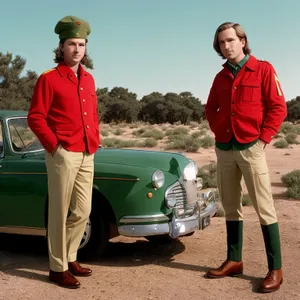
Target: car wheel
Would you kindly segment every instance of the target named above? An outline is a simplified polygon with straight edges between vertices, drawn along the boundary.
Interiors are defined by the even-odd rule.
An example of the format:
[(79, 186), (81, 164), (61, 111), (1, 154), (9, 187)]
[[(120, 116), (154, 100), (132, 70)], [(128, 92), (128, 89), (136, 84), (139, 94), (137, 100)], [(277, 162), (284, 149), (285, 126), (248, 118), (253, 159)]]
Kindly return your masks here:
[(173, 239), (168, 235), (166, 234), (164, 235), (149, 236), (145, 236), (145, 237), (149, 242), (157, 244), (168, 244), (175, 240)]
[(94, 205), (89, 219), (86, 225), (85, 231), (78, 251), (78, 256), (79, 260), (88, 260), (102, 255), (105, 251), (107, 247), (109, 240), (109, 223), (105, 216), (105, 211), (98, 206), (100, 205)]

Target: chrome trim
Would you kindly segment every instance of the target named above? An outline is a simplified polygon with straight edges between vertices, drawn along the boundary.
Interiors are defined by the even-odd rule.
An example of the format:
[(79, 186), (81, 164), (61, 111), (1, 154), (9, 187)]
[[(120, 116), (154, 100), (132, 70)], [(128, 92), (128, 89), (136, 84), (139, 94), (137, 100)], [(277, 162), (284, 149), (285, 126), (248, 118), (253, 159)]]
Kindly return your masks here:
[(120, 219), (119, 222), (120, 223), (126, 224), (131, 223), (143, 223), (154, 222), (158, 222), (169, 221), (169, 219), (166, 215), (162, 214), (157, 214), (159, 215), (152, 215), (134, 216), (125, 216)]
[(0, 174), (9, 175), (47, 175), (47, 173), (45, 172), (0, 172)]
[(0, 233), (7, 233), (14, 234), (27, 235), (42, 236), (46, 236), (46, 229), (42, 228), (32, 227), (11, 226), (0, 226)]
[(14, 117), (10, 117), (6, 119), (5, 120), (7, 130), (8, 134), (7, 135), (10, 149), (13, 153), (17, 154), (22, 155), (30, 153), (35, 153), (45, 151), (43, 147), (43, 149), (28, 151), (22, 151), (18, 152), (13, 149), (11, 137), (10, 130), (8, 123), (9, 120), (20, 119), (28, 119), (27, 116), (16, 116)]
[(179, 237), (198, 230), (203, 230), (202, 225), (202, 221), (204, 218), (209, 216), (212, 217), (215, 215), (217, 209), (215, 202), (210, 202), (206, 207), (200, 214), (199, 209), (198, 202), (195, 207), (195, 214), (191, 216), (186, 218), (178, 219), (174, 216), (172, 220), (168, 222), (159, 224), (140, 224), (138, 225), (134, 224), (122, 225), (118, 227), (119, 233), (122, 235), (130, 237), (141, 237), (155, 235), (159, 235), (168, 234), (171, 238), (175, 239)]
[(119, 178), (115, 177), (117, 178), (104, 177), (98, 176), (94, 176), (94, 179), (99, 180), (111, 180), (126, 181), (140, 181), (140, 178)]

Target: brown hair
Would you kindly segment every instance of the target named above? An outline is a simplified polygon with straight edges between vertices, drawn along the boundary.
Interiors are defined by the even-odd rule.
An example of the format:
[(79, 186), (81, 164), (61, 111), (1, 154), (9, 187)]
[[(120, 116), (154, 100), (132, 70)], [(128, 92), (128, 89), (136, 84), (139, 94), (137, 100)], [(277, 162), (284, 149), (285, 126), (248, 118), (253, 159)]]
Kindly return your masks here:
[[(59, 43), (59, 46), (52, 51), (56, 54), (55, 55), (54, 61), (55, 63), (59, 63), (65, 60), (64, 59), (63, 53), (60, 49), (60, 45), (63, 45), (65, 41), (63, 38)], [(84, 66), (89, 69), (93, 69), (93, 62), (92, 60), (87, 53), (87, 51), (86, 51), (83, 58), (82, 59), (80, 63)], [(87, 39), (86, 42), (87, 44)]]
[(231, 22), (225, 22), (218, 27), (215, 33), (213, 44), (213, 47), (216, 52), (224, 59), (225, 59), (221, 51), (219, 42), (218, 37), (219, 33), (227, 29), (232, 28), (235, 30), (236, 34), (239, 38), (240, 40), (243, 39), (245, 40), (245, 45), (243, 49), (244, 54), (249, 54), (251, 53), (251, 49), (249, 48), (249, 44), (247, 38), (247, 36), (240, 24)]

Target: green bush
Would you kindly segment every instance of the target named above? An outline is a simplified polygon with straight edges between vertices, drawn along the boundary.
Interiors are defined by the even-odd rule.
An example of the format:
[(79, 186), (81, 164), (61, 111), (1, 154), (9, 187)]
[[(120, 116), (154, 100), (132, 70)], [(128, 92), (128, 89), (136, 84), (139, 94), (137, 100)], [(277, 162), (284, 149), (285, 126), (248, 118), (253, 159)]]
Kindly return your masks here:
[(181, 126), (179, 127), (178, 127), (174, 129), (170, 129), (166, 131), (166, 136), (183, 135), (188, 135), (189, 131), (186, 127)]
[(101, 135), (105, 137), (109, 135), (109, 130), (107, 129), (101, 129)]
[(200, 139), (201, 147), (206, 148), (207, 148), (211, 147), (215, 145), (215, 139), (207, 135)]
[(132, 135), (136, 136), (140, 136), (147, 130), (144, 128), (140, 128), (140, 129), (132, 131)]
[(285, 139), (281, 139), (279, 140), (274, 143), (274, 147), (277, 148), (288, 148), (289, 144), (288, 143)]
[(114, 148), (123, 148), (134, 147), (137, 145), (137, 141), (135, 140), (122, 140), (114, 138), (104, 138), (102, 141), (102, 145), (103, 147)]
[(125, 130), (118, 128), (113, 132), (115, 136), (116, 135), (122, 135), (125, 131)]
[(164, 138), (164, 133), (161, 131), (157, 129), (153, 128), (154, 129), (149, 129), (142, 133), (141, 136), (142, 137), (153, 138), (157, 140), (160, 140)]
[(248, 194), (244, 194), (242, 197), (242, 206), (250, 206), (252, 205), (252, 201), (249, 195)]
[(281, 176), (281, 180), (283, 184), (287, 187), (286, 193), (287, 197), (299, 200), (300, 198), (300, 170), (295, 170), (293, 171)]
[(144, 140), (138, 142), (137, 145), (139, 147), (145, 147), (149, 148), (154, 147), (157, 145), (157, 140), (153, 138), (148, 138)]
[(205, 121), (202, 121), (199, 127), (200, 130), (204, 129), (209, 130), (210, 128), (208, 123), (205, 119)]
[(167, 146), (164, 148), (167, 150), (174, 149), (178, 149), (183, 150), (187, 152), (197, 152), (197, 151), (200, 147), (201, 142), (200, 141), (199, 139), (196, 139), (192, 137), (189, 135), (171, 135), (169, 137)]
[(216, 163), (213, 163), (205, 165), (198, 169), (198, 173), (197, 176), (201, 177), (203, 182), (203, 188), (210, 188), (217, 187), (217, 167)]
[(288, 144), (298, 144), (298, 141), (296, 140), (298, 135), (295, 133), (288, 133), (285, 138)]

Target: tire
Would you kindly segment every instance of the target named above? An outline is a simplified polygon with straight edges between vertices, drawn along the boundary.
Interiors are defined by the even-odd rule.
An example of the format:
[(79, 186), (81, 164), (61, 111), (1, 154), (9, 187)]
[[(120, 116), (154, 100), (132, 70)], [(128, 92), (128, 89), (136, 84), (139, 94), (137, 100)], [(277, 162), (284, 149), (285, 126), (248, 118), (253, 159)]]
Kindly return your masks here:
[(109, 232), (109, 222), (105, 215), (105, 210), (101, 205), (101, 201), (93, 201), (93, 205), (91, 214), (86, 226), (86, 227), (80, 246), (78, 250), (78, 260), (89, 260), (97, 257), (103, 255), (107, 247), (109, 240), (110, 233)]
[(166, 234), (164, 235), (147, 236), (145, 236), (145, 240), (146, 239), (150, 242), (156, 244), (161, 244), (159, 245), (168, 244), (175, 240), (173, 239), (168, 235)]

